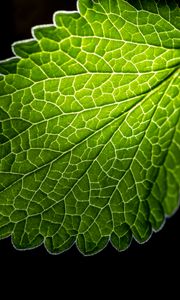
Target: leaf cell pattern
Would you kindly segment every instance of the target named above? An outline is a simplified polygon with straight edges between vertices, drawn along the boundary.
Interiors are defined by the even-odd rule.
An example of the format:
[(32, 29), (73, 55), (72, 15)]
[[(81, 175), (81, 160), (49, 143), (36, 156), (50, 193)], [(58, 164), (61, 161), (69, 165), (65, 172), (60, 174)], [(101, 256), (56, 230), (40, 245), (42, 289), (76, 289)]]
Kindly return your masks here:
[(120, 251), (128, 248), (133, 237), (140, 243), (147, 240), (153, 231), (159, 230), (164, 223), (165, 216), (173, 214), (179, 203), (180, 177), (180, 101), (179, 92), (180, 78), (179, 74), (180, 54), (180, 11), (176, 1), (78, 0), (78, 12), (55, 12), (53, 25), (35, 27), (32, 31), (34, 39), (15, 43), (13, 49), (16, 57), (0, 62), (0, 239), (12, 235), (12, 241), (16, 248), (21, 249), (33, 248), (43, 243), (50, 253), (60, 253), (68, 249), (76, 242), (77, 247), (83, 254), (90, 255), (103, 249), (109, 241)]

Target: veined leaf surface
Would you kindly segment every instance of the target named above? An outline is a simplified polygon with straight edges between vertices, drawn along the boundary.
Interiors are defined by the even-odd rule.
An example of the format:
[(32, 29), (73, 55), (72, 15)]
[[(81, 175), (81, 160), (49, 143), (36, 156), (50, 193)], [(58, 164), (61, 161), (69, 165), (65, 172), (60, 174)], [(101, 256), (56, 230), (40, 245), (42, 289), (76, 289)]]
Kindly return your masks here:
[(0, 238), (12, 236), (13, 245), (20, 249), (33, 248), (43, 243), (50, 253), (59, 253), (68, 249), (75, 243), (81, 252), (88, 255), (102, 250), (109, 241), (119, 250), (127, 249), (133, 237), (141, 243), (147, 240), (153, 231), (159, 230), (163, 224), (166, 215), (170, 215), (178, 208), (180, 185), (180, 99), (179, 95), (180, 33), (180, 10), (176, 1), (79, 0), (77, 12), (57, 12), (54, 16), (54, 24), (33, 28), (33, 40), (15, 43), (13, 47), (16, 57), (0, 62), (0, 230)]

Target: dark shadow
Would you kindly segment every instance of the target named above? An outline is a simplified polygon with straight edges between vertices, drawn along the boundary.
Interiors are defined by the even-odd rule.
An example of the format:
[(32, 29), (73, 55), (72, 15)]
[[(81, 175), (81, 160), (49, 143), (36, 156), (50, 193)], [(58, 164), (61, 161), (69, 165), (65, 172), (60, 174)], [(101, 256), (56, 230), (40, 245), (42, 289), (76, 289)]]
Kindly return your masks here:
[(12, 56), (11, 45), (15, 41), (27, 39), (32, 38), (31, 31), (31, 27), (36, 25), (47, 24), (51, 24), (52, 22), (53, 13), (58, 10), (76, 10), (76, 0), (61, 1), (59, 0), (23, 0), (5, 0), (0, 6), (0, 59), (8, 58)]

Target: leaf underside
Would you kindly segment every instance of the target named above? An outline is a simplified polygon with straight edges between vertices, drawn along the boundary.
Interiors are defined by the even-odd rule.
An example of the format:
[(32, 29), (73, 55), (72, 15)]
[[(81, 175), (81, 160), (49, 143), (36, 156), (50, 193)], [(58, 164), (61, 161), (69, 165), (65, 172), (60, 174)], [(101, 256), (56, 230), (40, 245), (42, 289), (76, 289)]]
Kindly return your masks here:
[(166, 215), (170, 216), (178, 208), (180, 185), (180, 100), (179, 93), (180, 79), (179, 75), (180, 53), (180, 10), (176, 1), (134, 0), (79, 0), (77, 12), (57, 12), (54, 16), (54, 25), (34, 27), (33, 32), (34, 39), (13, 44), (13, 49), (16, 57), (0, 62), (0, 238), (11, 236), (14, 246), (19, 249), (33, 248), (43, 243), (50, 253), (60, 253), (68, 249), (76, 242), (77, 247), (83, 254), (90, 255), (103, 249), (109, 241), (120, 251), (128, 248), (134, 237), (140, 244), (148, 239), (152, 232), (160, 229), (164, 223)]

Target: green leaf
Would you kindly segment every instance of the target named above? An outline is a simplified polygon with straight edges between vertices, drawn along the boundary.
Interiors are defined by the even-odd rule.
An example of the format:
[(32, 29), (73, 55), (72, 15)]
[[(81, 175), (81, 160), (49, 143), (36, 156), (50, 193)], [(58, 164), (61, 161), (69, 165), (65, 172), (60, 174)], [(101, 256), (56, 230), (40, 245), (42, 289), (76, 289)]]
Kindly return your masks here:
[(178, 208), (180, 185), (180, 99), (179, 94), (180, 74), (180, 10), (176, 1), (118, 0), (79, 0), (77, 12), (57, 12), (54, 16), (54, 25), (38, 26), (33, 29), (34, 39), (13, 44), (13, 49), (16, 57), (0, 62), (0, 147), (0, 238), (11, 236), (13, 244), (20, 249), (33, 248), (43, 243), (50, 253), (59, 253), (68, 249), (76, 242), (78, 249), (85, 254), (93, 254), (103, 249), (110, 240), (112, 245), (119, 250), (125, 250), (130, 244), (133, 237), (140, 243), (148, 240), (152, 232), (160, 229), (164, 223), (166, 215), (170, 216)]

